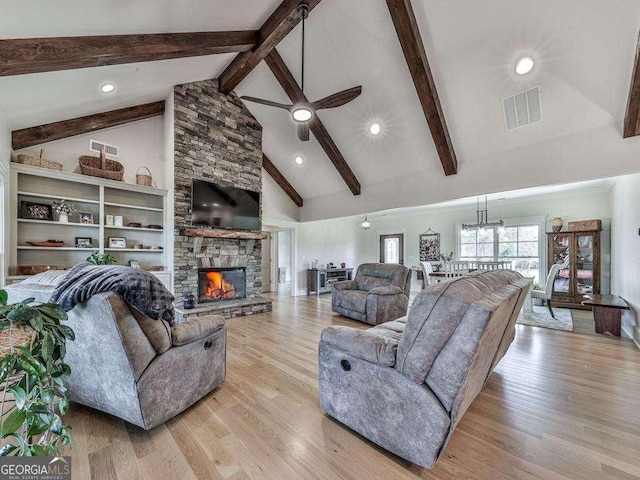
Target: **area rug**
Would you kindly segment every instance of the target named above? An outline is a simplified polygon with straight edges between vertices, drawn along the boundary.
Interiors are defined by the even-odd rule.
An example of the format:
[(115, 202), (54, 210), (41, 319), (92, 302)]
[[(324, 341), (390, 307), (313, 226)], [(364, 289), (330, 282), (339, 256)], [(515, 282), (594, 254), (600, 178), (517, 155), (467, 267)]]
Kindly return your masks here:
[(545, 306), (533, 306), (533, 310), (532, 314), (524, 315), (522, 310), (520, 313), (517, 322), (519, 324), (566, 331), (573, 331), (573, 322), (570, 309), (555, 308), (553, 309), (556, 319), (552, 318), (547, 307)]

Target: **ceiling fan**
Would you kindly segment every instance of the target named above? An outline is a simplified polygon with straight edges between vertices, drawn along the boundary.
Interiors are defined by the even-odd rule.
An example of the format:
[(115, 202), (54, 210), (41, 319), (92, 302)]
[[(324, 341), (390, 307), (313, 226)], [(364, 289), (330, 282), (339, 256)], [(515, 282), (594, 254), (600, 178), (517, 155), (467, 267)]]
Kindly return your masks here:
[[(248, 96), (242, 96), (241, 99), (248, 101), (265, 105), (284, 109), (289, 111), (293, 120), (298, 124), (298, 136), (301, 141), (309, 141), (309, 124), (318, 110), (338, 107), (347, 104), (359, 96), (362, 91), (362, 86), (357, 86), (328, 96), (322, 99), (309, 103), (304, 101), (291, 105), (284, 104), (254, 97)], [(305, 64), (304, 60), (305, 56), (305, 21), (309, 13), (309, 6), (305, 3), (299, 3), (297, 10), (302, 22), (302, 60), (301, 89), (304, 97)]]

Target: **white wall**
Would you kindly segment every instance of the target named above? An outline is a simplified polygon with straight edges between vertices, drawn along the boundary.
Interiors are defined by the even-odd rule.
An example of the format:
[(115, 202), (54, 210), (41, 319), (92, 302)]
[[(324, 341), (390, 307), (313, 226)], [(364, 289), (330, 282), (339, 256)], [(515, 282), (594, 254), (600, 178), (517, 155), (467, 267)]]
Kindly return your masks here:
[(166, 209), (166, 223), (165, 228), (170, 236), (166, 245), (166, 257), (169, 271), (174, 271), (174, 228), (175, 224), (174, 217), (175, 200), (174, 195), (175, 190), (174, 185), (174, 178), (175, 174), (174, 169), (175, 162), (174, 157), (174, 96), (173, 89), (165, 101), (165, 112), (163, 116), (163, 150), (164, 170), (163, 174), (167, 191), (168, 189)]
[(611, 225), (612, 237), (612, 279), (611, 292), (622, 297), (628, 302), (632, 310), (623, 313), (623, 330), (640, 345), (640, 325), (638, 321), (638, 312), (640, 308), (640, 230), (640, 174), (618, 178), (611, 192), (612, 221)]
[(7, 125), (1, 111), (0, 114), (0, 174), (3, 178), (4, 182), (2, 186), (3, 196), (0, 201), (0, 286), (4, 286), (4, 280), (6, 275), (4, 257), (4, 252), (8, 251), (9, 235), (6, 235), (6, 230), (7, 220), (9, 217), (9, 201), (10, 197), (9, 176), (9, 167), (11, 155), (11, 132)]
[[(163, 135), (164, 124), (163, 115), (120, 126), (46, 143), (38, 146), (18, 150), (14, 154), (26, 153), (38, 157), (40, 149), (44, 149), (44, 158), (61, 163), (64, 171), (80, 173), (77, 158), (81, 155), (100, 156), (89, 150), (89, 140), (93, 139), (119, 147), (119, 156), (116, 160), (124, 165), (124, 182), (134, 184), (137, 168), (145, 166), (149, 168), (158, 188), (165, 188), (164, 157), (165, 157)], [(139, 173), (148, 173), (144, 169)]]
[(394, 180), (371, 184), (363, 184), (361, 196), (354, 197), (347, 188), (322, 196), (306, 199), (300, 213), (300, 221), (310, 221), (333, 217), (353, 215), (394, 208), (432, 204), (455, 199), (538, 186), (553, 185), (637, 173), (640, 169), (637, 159), (640, 155), (640, 137), (625, 139), (621, 137), (619, 122), (615, 121), (605, 127), (559, 137), (542, 142), (475, 158), (460, 158), (458, 175), (445, 177), (440, 166), (436, 165), (429, 170), (402, 175), (394, 170), (393, 159), (388, 159), (389, 175)]
[[(318, 259), (322, 265), (330, 261), (338, 264), (344, 261), (350, 266), (355, 267), (364, 262), (379, 262), (379, 234), (405, 233), (405, 266), (415, 266), (419, 260), (419, 235), (430, 228), (441, 234), (441, 252), (455, 251), (455, 223), (475, 222), (475, 205), (469, 206), (427, 209), (420, 213), (408, 215), (376, 214), (368, 216), (372, 224), (370, 231), (362, 231), (359, 225), (361, 217), (347, 217), (299, 224), (298, 255), (299, 294), (306, 287), (306, 271), (311, 260)], [(603, 224), (602, 241), (602, 292), (608, 294), (610, 282), (610, 192), (601, 188), (586, 190), (578, 193), (548, 195), (490, 202), (489, 207), (490, 220), (514, 220), (533, 217), (551, 218), (559, 216), (565, 220), (565, 230), (568, 221), (594, 219), (601, 219)], [(546, 250), (542, 255), (543, 263), (546, 258)]]
[(290, 199), (270, 175), (263, 169), (262, 172), (262, 206), (263, 224), (274, 225), (283, 222), (297, 222), (299, 219), (299, 209), (295, 203)]
[(360, 228), (358, 219), (354, 217), (318, 221), (298, 224), (297, 233), (297, 295), (306, 295), (307, 289), (306, 271), (310, 266), (311, 261), (318, 260), (321, 266), (331, 262), (338, 265), (344, 262), (346, 266), (355, 268), (361, 263), (358, 252), (362, 241), (361, 237), (363, 232)]

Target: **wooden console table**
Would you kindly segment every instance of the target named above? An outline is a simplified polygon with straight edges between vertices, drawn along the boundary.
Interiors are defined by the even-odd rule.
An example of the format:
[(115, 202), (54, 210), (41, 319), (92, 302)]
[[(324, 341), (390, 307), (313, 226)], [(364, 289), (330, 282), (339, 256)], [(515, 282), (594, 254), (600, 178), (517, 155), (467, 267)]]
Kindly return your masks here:
[(353, 268), (335, 268), (331, 269), (307, 269), (307, 285), (308, 295), (314, 294), (319, 295), (320, 293), (331, 292), (333, 284), (339, 281), (352, 280)]
[(580, 303), (583, 305), (592, 307), (595, 323), (595, 332), (603, 334), (607, 332), (615, 336), (621, 336), (621, 316), (622, 310), (629, 310), (628, 304), (622, 299), (615, 295), (598, 295), (594, 294)]

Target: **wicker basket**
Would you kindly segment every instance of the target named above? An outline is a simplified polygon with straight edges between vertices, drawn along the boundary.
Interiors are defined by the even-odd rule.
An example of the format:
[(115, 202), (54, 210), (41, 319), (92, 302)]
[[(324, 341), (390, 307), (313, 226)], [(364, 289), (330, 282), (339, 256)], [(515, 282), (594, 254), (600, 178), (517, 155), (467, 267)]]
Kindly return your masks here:
[(85, 156), (79, 156), (79, 164), (81, 169), (81, 173), (85, 175), (119, 181), (123, 181), (124, 169), (122, 164), (114, 160), (106, 159), (103, 150), (101, 153), (101, 157)]
[(40, 157), (36, 157), (29, 155), (23, 154), (19, 154), (17, 157), (18, 163), (38, 167), (62, 171), (62, 164), (42, 158), (43, 156), (44, 150), (40, 149)]
[(11, 352), (11, 348), (18, 346), (28, 347), (32, 342), (37, 334), (31, 327), (24, 324), (13, 325), (9, 326), (8, 323), (2, 333), (0, 333), (0, 356), (4, 356)]
[[(145, 166), (138, 168), (137, 172), (136, 173), (136, 183), (137, 185), (146, 186), (154, 186), (155, 188), (155, 183), (152, 178), (150, 170)], [(141, 174), (139, 173), (141, 169), (147, 169), (145, 170), (149, 173), (148, 174), (144, 174), (144, 173)]]

